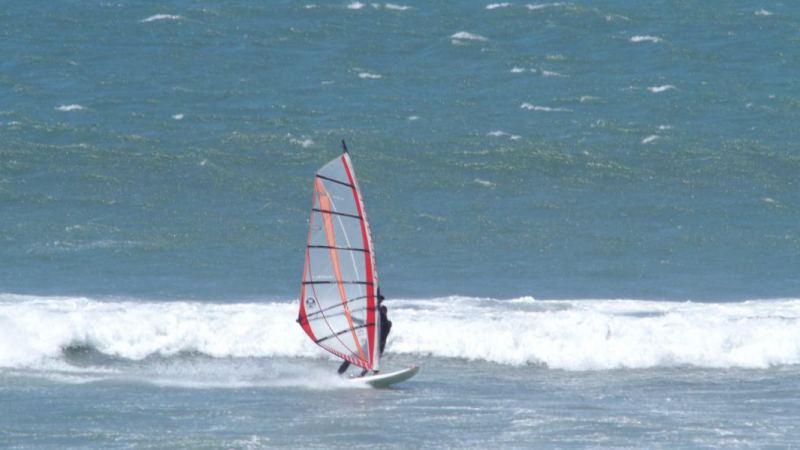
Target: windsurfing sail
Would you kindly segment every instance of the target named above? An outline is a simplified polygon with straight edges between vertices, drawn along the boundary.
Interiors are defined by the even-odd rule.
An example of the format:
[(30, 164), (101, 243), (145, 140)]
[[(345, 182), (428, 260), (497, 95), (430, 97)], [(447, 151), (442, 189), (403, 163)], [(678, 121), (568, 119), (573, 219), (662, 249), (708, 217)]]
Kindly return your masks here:
[(298, 322), (309, 337), (318, 345), (339, 357), (365, 369), (379, 370), (379, 350), (380, 322), (377, 311), (376, 296), (378, 281), (369, 226), (351, 161), (345, 147), (344, 153), (318, 170), (313, 181), (313, 196), (301, 289)]

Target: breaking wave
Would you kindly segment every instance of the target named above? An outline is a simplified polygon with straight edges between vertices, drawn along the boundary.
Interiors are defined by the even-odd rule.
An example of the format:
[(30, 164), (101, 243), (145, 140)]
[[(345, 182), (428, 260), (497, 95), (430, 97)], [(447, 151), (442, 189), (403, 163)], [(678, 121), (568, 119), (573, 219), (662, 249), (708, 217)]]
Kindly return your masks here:
[[(510, 365), (537, 365), (566, 370), (592, 370), (688, 366), (718, 368), (763, 368), (800, 363), (800, 299), (762, 300), (728, 303), (667, 302), (632, 300), (538, 300), (528, 297), (504, 300), (454, 296), (421, 300), (388, 300), (393, 327), (387, 346), (387, 353), (464, 359)], [(196, 352), (211, 358), (334, 358), (311, 343), (295, 323), (296, 306), (290, 302), (237, 303), (114, 301), (67, 297), (40, 297), (0, 294), (0, 367), (7, 369), (33, 368), (66, 362), (70, 349), (87, 348), (103, 356), (135, 362), (148, 357), (167, 357)]]

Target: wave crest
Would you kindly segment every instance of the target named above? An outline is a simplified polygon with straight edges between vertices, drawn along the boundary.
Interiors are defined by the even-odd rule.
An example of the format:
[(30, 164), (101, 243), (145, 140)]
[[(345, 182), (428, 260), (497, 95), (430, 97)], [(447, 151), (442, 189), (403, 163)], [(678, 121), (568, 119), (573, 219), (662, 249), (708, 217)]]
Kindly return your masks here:
[[(689, 366), (720, 368), (736, 367), (759, 368), (800, 363), (800, 299), (766, 300), (731, 303), (686, 303), (631, 300), (578, 300), (540, 301), (528, 297), (506, 300), (452, 296), (421, 300), (389, 300), (390, 317), (394, 324), (386, 350), (391, 353), (480, 360), (507, 365), (535, 364), (566, 370), (592, 370)], [(292, 302), (238, 303), (103, 301), (81, 298), (36, 297), (0, 294), (0, 367), (28, 367), (65, 358), (65, 349), (87, 347), (112, 357), (137, 360), (153, 355), (168, 356), (195, 351), (213, 357), (326, 357), (326, 353), (310, 342), (295, 323), (296, 307)]]

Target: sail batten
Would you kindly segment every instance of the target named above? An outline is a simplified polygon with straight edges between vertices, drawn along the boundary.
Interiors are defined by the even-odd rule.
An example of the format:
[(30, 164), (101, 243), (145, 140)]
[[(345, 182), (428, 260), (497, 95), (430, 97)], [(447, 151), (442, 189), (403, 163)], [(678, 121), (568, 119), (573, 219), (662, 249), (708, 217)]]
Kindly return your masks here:
[(301, 289), (299, 323), (308, 336), (319, 346), (352, 363), (367, 369), (378, 370), (380, 356), (377, 345), (380, 332), (376, 317), (377, 274), (375, 270), (373, 247), (361, 196), (348, 153), (344, 153), (318, 170), (314, 177), (312, 202)]

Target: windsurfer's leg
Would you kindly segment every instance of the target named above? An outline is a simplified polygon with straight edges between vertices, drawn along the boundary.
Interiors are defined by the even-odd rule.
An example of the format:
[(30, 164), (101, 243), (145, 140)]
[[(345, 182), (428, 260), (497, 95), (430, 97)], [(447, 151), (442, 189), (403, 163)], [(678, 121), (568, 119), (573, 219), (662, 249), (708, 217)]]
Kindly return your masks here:
[(360, 375), (358, 376), (362, 377), (366, 375), (368, 371), (368, 369), (363, 369)]
[(344, 361), (340, 366), (337, 371), (339, 375), (342, 375), (348, 368), (350, 364), (348, 361)]

